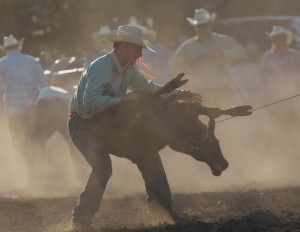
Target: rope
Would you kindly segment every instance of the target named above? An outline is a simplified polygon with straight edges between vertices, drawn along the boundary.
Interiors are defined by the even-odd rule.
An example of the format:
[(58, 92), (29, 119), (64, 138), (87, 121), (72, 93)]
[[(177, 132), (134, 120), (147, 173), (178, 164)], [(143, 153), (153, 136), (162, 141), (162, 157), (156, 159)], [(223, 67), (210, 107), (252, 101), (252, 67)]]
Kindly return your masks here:
[[(255, 108), (249, 111), (252, 112), (265, 108), (266, 108), (271, 106), (282, 102), (287, 101), (289, 100), (300, 96), (300, 94), (299, 94), (292, 96), (278, 101), (262, 106)], [(236, 116), (232, 116), (227, 118), (226, 118), (222, 120), (216, 121), (216, 123), (218, 123), (226, 121), (235, 117)]]
[[(138, 68), (141, 73), (146, 77), (151, 80), (155, 80), (157, 76), (157, 75), (154, 70), (149, 67), (144, 61), (141, 57), (136, 61), (140, 64), (147, 70), (147, 72), (143, 70), (140, 68)], [(148, 72), (150, 73), (147, 73)]]

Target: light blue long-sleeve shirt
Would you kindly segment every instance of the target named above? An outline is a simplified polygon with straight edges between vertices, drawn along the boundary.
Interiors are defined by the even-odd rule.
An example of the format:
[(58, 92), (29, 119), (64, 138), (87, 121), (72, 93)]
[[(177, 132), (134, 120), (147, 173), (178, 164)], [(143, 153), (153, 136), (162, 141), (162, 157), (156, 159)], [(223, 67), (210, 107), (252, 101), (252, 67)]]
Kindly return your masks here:
[(81, 117), (87, 119), (92, 117), (96, 114), (113, 105), (121, 102), (122, 97), (124, 97), (128, 88), (133, 91), (137, 90), (146, 91), (156, 91), (162, 88), (162, 86), (158, 85), (147, 79), (140, 73), (135, 65), (129, 65), (124, 71), (114, 51), (113, 51), (93, 61), (83, 73), (71, 102), (70, 106), (72, 111), (74, 111)]
[(22, 53), (18, 50), (13, 50), (8, 52), (6, 56), (0, 59), (0, 86), (4, 92), (4, 110), (7, 114), (20, 115), (28, 114), (28, 108), (33, 102), (34, 98), (38, 92), (39, 88), (48, 85), (47, 78), (44, 76), (43, 71), (38, 61), (33, 57)]

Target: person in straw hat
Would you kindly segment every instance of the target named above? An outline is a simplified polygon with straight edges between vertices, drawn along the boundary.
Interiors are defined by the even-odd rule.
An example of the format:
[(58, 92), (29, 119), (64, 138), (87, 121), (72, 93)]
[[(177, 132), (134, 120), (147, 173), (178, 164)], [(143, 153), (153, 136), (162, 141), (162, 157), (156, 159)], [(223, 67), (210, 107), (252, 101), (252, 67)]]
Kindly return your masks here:
[[(106, 37), (102, 40), (103, 43), (108, 42), (113, 43), (113, 50), (105, 55), (92, 62), (83, 73), (70, 104), (70, 111), (68, 125), (69, 133), (74, 144), (80, 151), (92, 168), (92, 172), (90, 176), (84, 191), (80, 196), (79, 200), (73, 211), (73, 218), (72, 219), (74, 231), (78, 230), (90, 228), (92, 224), (92, 219), (99, 208), (106, 185), (112, 173), (111, 159), (108, 153), (97, 139), (93, 138), (89, 129), (93, 122), (92, 118), (107, 108), (124, 101), (135, 99), (138, 96), (132, 92), (126, 93), (128, 88), (138, 90), (156, 91), (164, 87), (154, 83), (143, 76), (137, 69), (136, 65), (137, 59), (142, 56), (142, 49), (144, 48), (151, 52), (155, 52), (144, 43), (143, 30), (138, 27), (130, 25), (123, 25), (118, 27), (117, 34)], [(159, 155), (153, 153), (154, 160), (144, 165), (139, 165), (145, 179), (149, 196), (154, 195), (166, 208), (171, 210), (171, 199), (169, 186), (165, 174)], [(201, 96), (192, 92), (176, 90), (171, 94), (176, 94), (180, 100), (188, 101), (201, 102)], [(143, 170), (142, 166), (146, 166), (147, 170)]]
[(143, 53), (143, 57), (144, 63), (138, 64), (138, 67), (142, 73), (144, 73), (154, 80), (154, 82), (161, 85), (166, 83), (171, 80), (170, 79), (169, 55), (165, 46), (158, 40), (158, 33), (153, 29), (146, 29), (144, 33), (145, 34), (145, 38), (146, 44), (152, 48), (156, 51), (156, 53), (148, 52), (147, 50)]
[(182, 43), (176, 50), (171, 60), (171, 65), (175, 71), (179, 67), (180, 69), (190, 73), (195, 78), (192, 78), (190, 83), (197, 87), (204, 97), (207, 105), (219, 105), (223, 107), (228, 104), (232, 104), (230, 100), (232, 95), (232, 81), (228, 71), (228, 66), (235, 61), (243, 59), (246, 57), (246, 50), (241, 46), (232, 38), (226, 35), (216, 33), (212, 31), (212, 25), (216, 18), (216, 13), (210, 13), (202, 8), (200, 9), (195, 9), (194, 18), (187, 17), (187, 20), (190, 25), (194, 27), (196, 35)]
[(115, 30), (114, 32), (108, 25), (101, 25), (98, 31), (93, 32), (92, 35), (93, 44), (94, 44), (93, 48), (87, 52), (86, 56), (87, 60), (87, 64), (88, 64), (99, 57), (104, 55), (109, 52), (112, 48), (112, 44), (106, 43), (101, 43), (102, 39), (111, 35), (115, 34)]
[(269, 37), (272, 44), (271, 49), (265, 52), (262, 56), (260, 66), (261, 74), (261, 78), (263, 89), (266, 99), (273, 100), (287, 97), (288, 96), (299, 93), (300, 89), (300, 52), (288, 46), (292, 43), (293, 36), (292, 32), (286, 29), (281, 26), (274, 25), (271, 32), (266, 32), (267, 36)]
[(34, 98), (38, 92), (39, 88), (48, 84), (47, 80), (39, 63), (35, 58), (22, 53), (21, 51), (23, 43), (23, 39), (18, 41), (13, 35), (4, 36), (2, 48), (6, 54), (0, 61), (0, 87), (2, 87), (4, 92), (4, 106), (3, 110), (7, 117), (12, 140), (15, 148), (18, 155), (21, 155), (27, 165), (28, 177), (29, 183), (34, 177), (34, 164), (35, 160), (33, 160), (32, 153), (29, 149), (31, 147), (29, 143), (30, 121), (30, 107), (33, 102)]
[[(282, 26), (274, 25), (272, 28), (271, 32), (266, 32), (266, 34), (269, 38), (271, 43), (271, 48), (262, 55), (260, 65), (260, 76), (261, 96), (262, 104), (267, 104), (300, 94), (300, 52), (294, 49), (289, 47), (292, 41), (293, 34)], [(271, 149), (266, 151), (266, 154), (274, 154), (274, 141), (278, 141), (283, 148), (292, 147), (291, 144), (296, 144), (299, 140), (297, 137), (299, 129), (296, 125), (300, 125), (300, 116), (297, 102), (292, 102), (288, 103), (282, 104), (280, 107), (272, 107), (268, 109), (267, 120), (264, 126), (264, 130), (268, 133), (265, 134), (265, 142)], [(288, 135), (283, 136), (284, 132), (288, 131)], [(274, 128), (276, 128), (277, 133), (274, 133)], [(283, 155), (289, 155), (288, 153)]]

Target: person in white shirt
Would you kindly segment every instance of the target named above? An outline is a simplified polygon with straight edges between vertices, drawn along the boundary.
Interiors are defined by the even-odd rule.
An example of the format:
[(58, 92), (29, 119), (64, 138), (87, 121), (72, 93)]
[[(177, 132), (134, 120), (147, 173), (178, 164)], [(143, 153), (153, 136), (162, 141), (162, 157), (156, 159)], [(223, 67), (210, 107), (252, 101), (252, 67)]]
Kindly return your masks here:
[(246, 58), (247, 55), (245, 49), (232, 38), (226, 35), (216, 33), (212, 31), (213, 22), (216, 18), (216, 13), (211, 14), (204, 9), (195, 9), (194, 18), (187, 18), (187, 20), (195, 29), (196, 35), (182, 43), (175, 52), (171, 62), (173, 69), (182, 72), (186, 72), (191, 75), (190, 82), (192, 85), (197, 87), (201, 93), (206, 104), (211, 105), (216, 105), (225, 106), (231, 103), (233, 93), (234, 85), (233, 81), (228, 71), (228, 66), (232, 63)]

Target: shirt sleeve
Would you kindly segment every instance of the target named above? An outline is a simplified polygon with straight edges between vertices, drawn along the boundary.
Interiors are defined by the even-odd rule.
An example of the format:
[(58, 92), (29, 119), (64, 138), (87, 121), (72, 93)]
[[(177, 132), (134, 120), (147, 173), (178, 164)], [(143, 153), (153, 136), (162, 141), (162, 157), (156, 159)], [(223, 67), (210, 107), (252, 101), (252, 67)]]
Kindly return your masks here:
[(84, 75), (86, 79), (85, 88), (83, 95), (83, 104), (85, 108), (89, 111), (101, 112), (105, 109), (117, 103), (121, 102), (121, 98), (112, 96), (104, 95), (105, 87), (109, 85), (111, 81), (112, 76), (106, 68), (101, 65), (99, 66), (95, 65), (91, 65), (88, 69)]
[(40, 88), (48, 86), (49, 84), (47, 77), (45, 76), (42, 68), (39, 62), (37, 61), (35, 61), (35, 63), (34, 67), (35, 71), (34, 71), (36, 74), (38, 79), (39, 85)]

